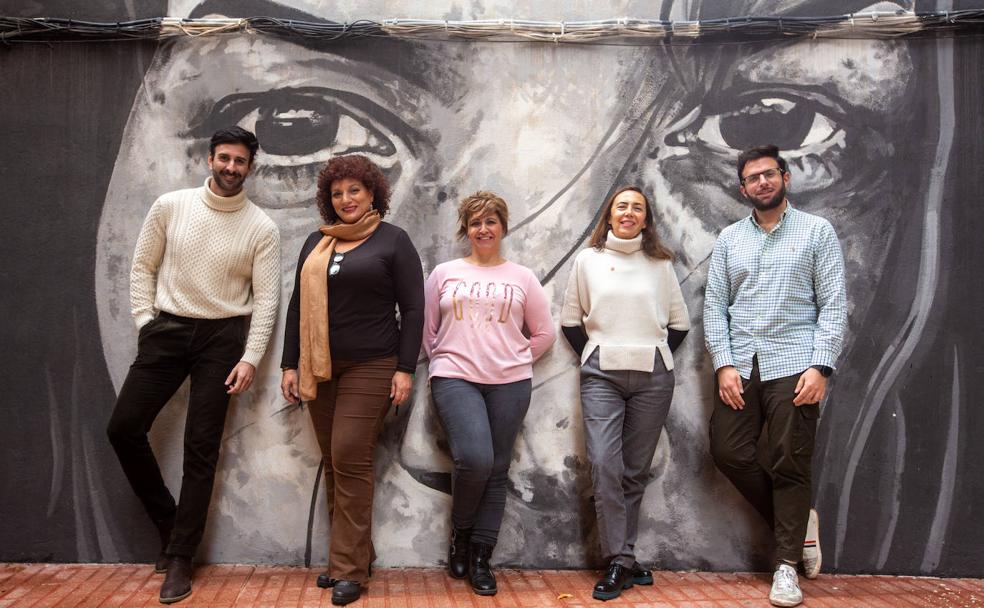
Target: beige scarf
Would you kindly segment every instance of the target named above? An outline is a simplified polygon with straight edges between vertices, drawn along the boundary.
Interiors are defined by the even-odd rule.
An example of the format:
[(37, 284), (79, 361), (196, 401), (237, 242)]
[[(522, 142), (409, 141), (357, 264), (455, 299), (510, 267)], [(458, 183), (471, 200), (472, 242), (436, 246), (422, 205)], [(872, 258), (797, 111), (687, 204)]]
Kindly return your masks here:
[(371, 210), (353, 224), (340, 222), (320, 227), (320, 232), (325, 235), (308, 256), (303, 264), (301, 273), (300, 324), (300, 350), (299, 373), (301, 400), (312, 401), (317, 395), (317, 384), (331, 379), (331, 361), (329, 341), (329, 316), (327, 274), (338, 241), (356, 241), (367, 238), (376, 230), (381, 220), (377, 211)]

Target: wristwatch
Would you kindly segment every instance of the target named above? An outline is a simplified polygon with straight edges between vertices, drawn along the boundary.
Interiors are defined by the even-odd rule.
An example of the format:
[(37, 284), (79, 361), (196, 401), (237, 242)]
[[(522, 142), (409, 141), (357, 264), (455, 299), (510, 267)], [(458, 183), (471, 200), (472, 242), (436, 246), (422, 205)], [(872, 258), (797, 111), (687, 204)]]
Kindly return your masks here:
[(823, 365), (812, 365), (811, 367), (816, 370), (820, 372), (823, 377), (828, 378), (833, 374), (833, 368)]

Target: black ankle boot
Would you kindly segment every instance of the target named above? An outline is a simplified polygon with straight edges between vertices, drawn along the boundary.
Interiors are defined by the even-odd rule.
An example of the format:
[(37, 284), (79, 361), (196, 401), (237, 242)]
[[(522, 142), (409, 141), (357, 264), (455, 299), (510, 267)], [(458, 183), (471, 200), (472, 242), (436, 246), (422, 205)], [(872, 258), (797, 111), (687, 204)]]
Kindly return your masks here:
[(159, 602), (166, 604), (175, 603), (191, 595), (192, 591), (192, 577), (193, 567), (191, 558), (177, 555), (170, 559), (166, 576), (160, 592)]
[(469, 579), (474, 592), (482, 596), (491, 596), (497, 593), (496, 581), (489, 562), (494, 546), (484, 543), (471, 542), (469, 556)]
[(453, 529), (451, 535), (448, 557), (448, 570), (451, 577), (458, 579), (463, 579), (468, 575), (469, 555), (469, 548), (471, 533), (471, 529)]
[(615, 562), (612, 562), (605, 574), (598, 580), (593, 589), (592, 595), (594, 599), (605, 601), (617, 598), (623, 590), (633, 587), (633, 570)]
[(159, 534), (161, 542), (161, 548), (155, 563), (154, 572), (158, 574), (165, 573), (167, 569), (170, 558), (166, 551), (169, 543), (174, 524), (174, 517), (154, 522)]

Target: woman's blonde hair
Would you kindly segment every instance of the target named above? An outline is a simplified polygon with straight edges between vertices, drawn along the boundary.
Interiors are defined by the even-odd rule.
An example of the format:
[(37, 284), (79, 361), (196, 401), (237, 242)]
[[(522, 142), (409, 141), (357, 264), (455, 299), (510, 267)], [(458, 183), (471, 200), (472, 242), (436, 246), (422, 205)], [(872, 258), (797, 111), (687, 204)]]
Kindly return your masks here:
[(460, 203), (458, 208), (459, 224), (457, 237), (462, 240), (467, 238), (468, 226), (469, 221), (477, 215), (482, 216), (493, 213), (497, 215), (503, 227), (503, 236), (508, 235), (508, 208), (506, 202), (498, 195), (489, 191), (479, 191), (464, 198)]

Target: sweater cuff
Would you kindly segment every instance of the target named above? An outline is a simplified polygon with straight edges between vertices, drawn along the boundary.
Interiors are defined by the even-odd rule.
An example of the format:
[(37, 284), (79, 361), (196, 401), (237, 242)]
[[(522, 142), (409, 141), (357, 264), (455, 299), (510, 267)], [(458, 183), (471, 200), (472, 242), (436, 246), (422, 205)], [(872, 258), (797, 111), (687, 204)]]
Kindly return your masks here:
[(716, 371), (725, 366), (734, 366), (734, 363), (732, 355), (729, 351), (722, 351), (711, 355), (714, 368), (715, 372)]
[(155, 318), (155, 315), (151, 312), (148, 311), (137, 314), (134, 318), (135, 323), (138, 330), (151, 321)]
[(564, 304), (561, 311), (560, 320), (560, 325), (569, 327), (582, 325), (583, 321), (583, 313), (579, 306), (575, 305)]
[(263, 354), (248, 350), (246, 350), (240, 360), (241, 362), (245, 362), (251, 364), (254, 368), (258, 368), (258, 364), (262, 358)]

